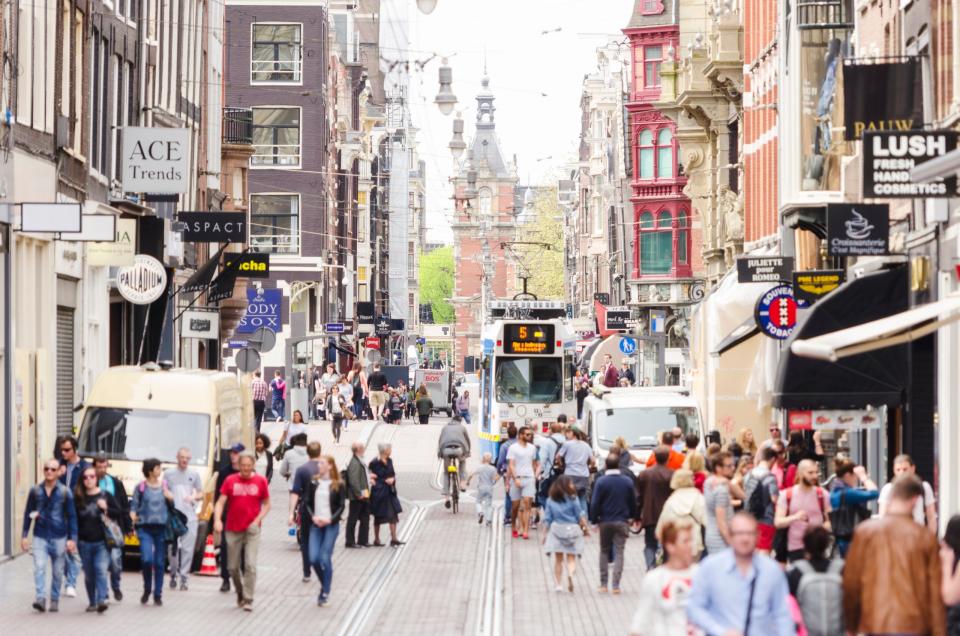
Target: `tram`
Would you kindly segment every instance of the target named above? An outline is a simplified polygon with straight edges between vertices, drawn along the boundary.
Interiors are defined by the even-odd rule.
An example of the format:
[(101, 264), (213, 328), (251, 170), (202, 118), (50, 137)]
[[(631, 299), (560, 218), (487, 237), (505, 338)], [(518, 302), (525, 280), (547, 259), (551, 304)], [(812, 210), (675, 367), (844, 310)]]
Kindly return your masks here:
[(562, 412), (572, 424), (577, 416), (574, 386), (576, 335), (565, 315), (565, 307), (562, 302), (529, 300), (510, 301), (495, 301), (491, 303), (491, 317), (482, 329), (482, 355), (480, 363), (480, 406), (477, 421), (483, 449), (496, 455), (500, 441), (506, 438), (509, 425), (532, 427), (538, 433), (546, 432)]

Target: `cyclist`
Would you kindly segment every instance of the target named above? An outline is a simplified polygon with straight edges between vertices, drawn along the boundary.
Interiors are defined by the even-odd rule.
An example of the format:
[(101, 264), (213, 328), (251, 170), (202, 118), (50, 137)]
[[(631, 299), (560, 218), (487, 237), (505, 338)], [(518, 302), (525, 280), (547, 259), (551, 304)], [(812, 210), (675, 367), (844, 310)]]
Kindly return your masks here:
[[(444, 460), (444, 474), (446, 475), (448, 466), (457, 464), (461, 490), (466, 490), (465, 459), (470, 456), (471, 443), (468, 431), (459, 415), (455, 415), (441, 430), (438, 443), (438, 457)], [(445, 477), (444, 482), (444, 491), (445, 507), (450, 508), (449, 478)]]

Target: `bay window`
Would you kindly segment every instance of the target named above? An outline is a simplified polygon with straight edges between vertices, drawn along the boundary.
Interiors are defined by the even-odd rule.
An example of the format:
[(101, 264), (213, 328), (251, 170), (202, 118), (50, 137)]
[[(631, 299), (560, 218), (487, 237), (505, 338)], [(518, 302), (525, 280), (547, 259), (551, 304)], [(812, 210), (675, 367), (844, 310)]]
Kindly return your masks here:
[(280, 254), (298, 254), (300, 247), (300, 229), (299, 225), (300, 211), (299, 194), (253, 194), (250, 198), (250, 249), (254, 252)]
[(647, 209), (640, 213), (638, 220), (638, 230), (640, 249), (640, 275), (659, 275), (673, 273), (689, 273), (690, 227), (689, 211), (681, 207), (677, 212), (666, 208), (656, 213)]
[(661, 85), (660, 71), (663, 54), (662, 46), (657, 45), (655, 46), (648, 46), (644, 47), (644, 82), (643, 86), (646, 88), (657, 87)]
[(653, 133), (649, 128), (645, 128), (640, 132), (638, 140), (639, 150), (639, 177), (642, 179), (652, 179), (654, 176), (654, 154)]
[(659, 131), (657, 138), (657, 174), (658, 178), (672, 178), (674, 175), (674, 164), (673, 155), (672, 134), (670, 128), (664, 128)]

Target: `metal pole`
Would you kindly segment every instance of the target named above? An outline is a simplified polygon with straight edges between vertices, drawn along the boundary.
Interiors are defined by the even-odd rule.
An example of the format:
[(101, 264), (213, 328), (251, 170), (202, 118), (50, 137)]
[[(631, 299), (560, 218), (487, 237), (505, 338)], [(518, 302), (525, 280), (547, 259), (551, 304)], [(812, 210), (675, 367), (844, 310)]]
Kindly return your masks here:
[(150, 319), (151, 310), (151, 306), (149, 304), (146, 309), (146, 314), (139, 349), (137, 361), (137, 365), (143, 364), (142, 363), (143, 354), (144, 350), (145, 340), (148, 332)]

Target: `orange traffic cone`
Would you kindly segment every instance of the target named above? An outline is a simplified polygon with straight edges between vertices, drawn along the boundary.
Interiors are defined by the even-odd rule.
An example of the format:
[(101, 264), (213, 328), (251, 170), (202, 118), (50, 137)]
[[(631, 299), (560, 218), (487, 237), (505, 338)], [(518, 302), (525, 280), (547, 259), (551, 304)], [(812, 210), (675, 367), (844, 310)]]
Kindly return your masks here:
[(216, 553), (214, 545), (214, 539), (213, 534), (208, 534), (200, 569), (198, 574), (208, 576), (219, 576), (219, 571), (216, 562)]

